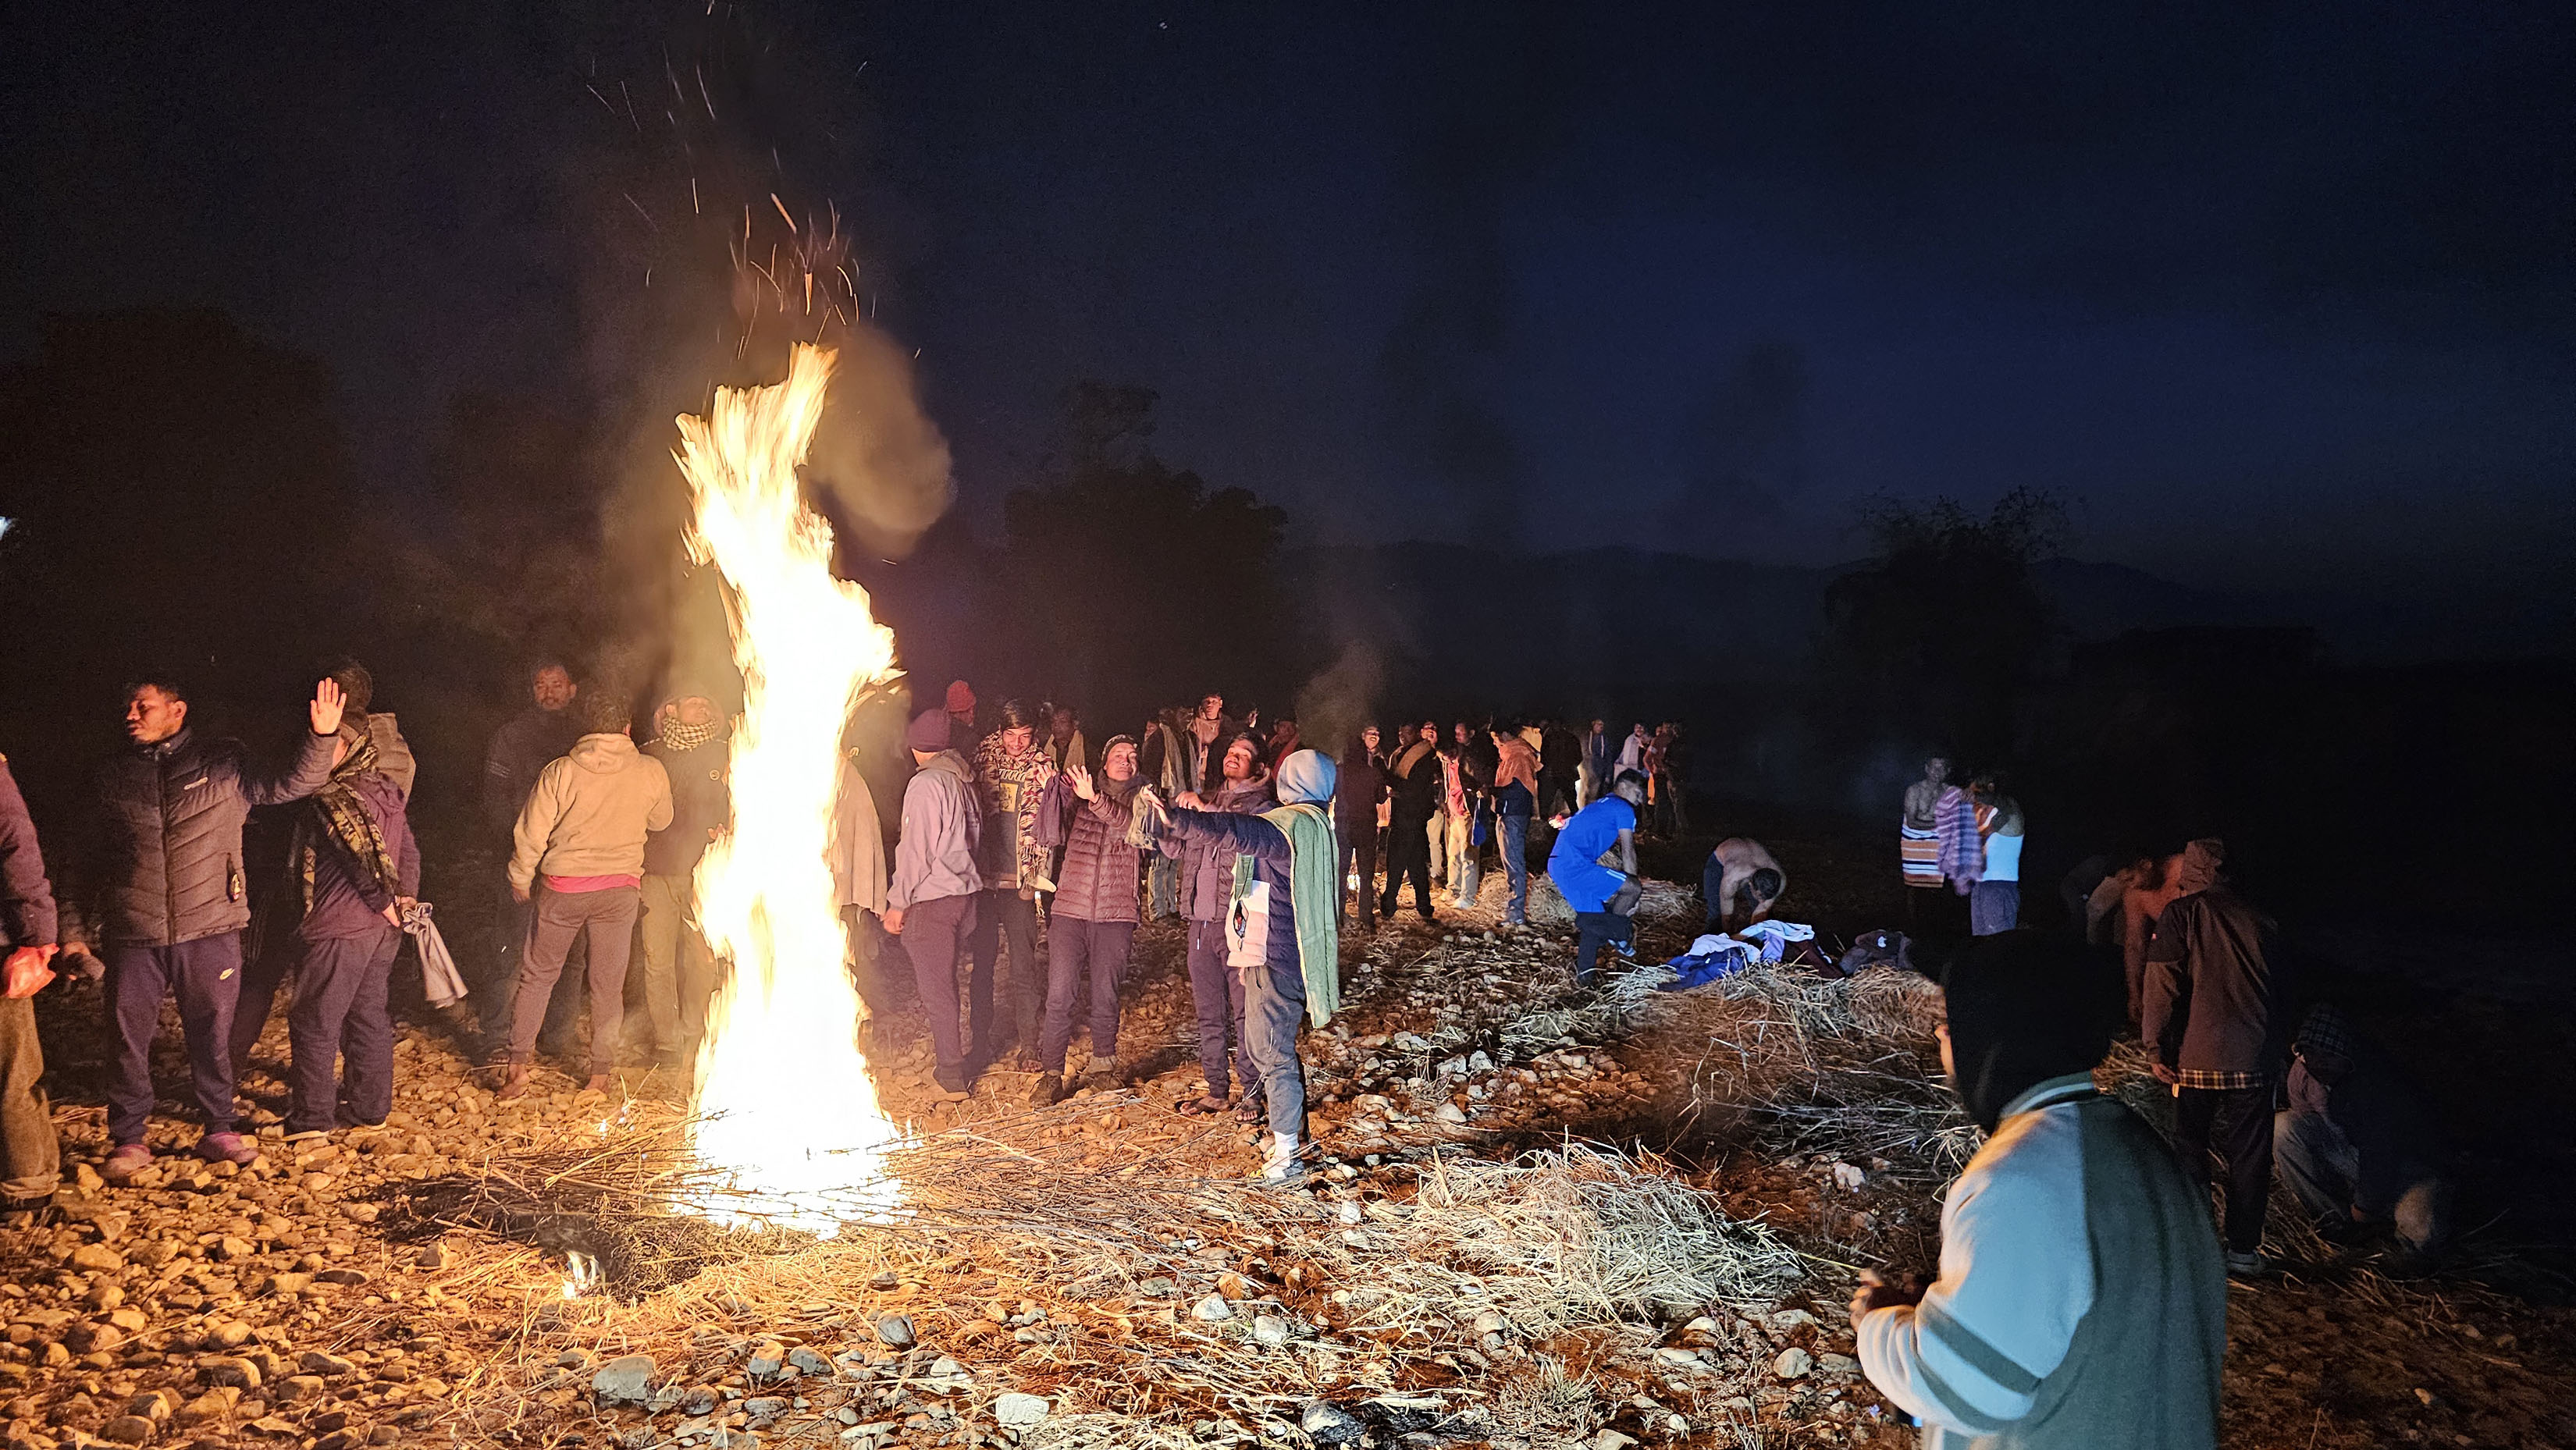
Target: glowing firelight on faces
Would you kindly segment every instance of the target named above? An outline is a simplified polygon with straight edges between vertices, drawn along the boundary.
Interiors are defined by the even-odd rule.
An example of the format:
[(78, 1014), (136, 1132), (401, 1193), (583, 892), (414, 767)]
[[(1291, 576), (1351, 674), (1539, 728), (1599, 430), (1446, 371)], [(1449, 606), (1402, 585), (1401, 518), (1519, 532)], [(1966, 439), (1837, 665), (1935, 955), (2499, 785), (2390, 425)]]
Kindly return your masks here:
[(713, 951), (733, 965), (712, 1004), (699, 1062), (693, 1153), (734, 1191), (698, 1206), (720, 1222), (765, 1221), (829, 1235), (844, 1221), (882, 1217), (897, 1204), (900, 1184), (884, 1175), (883, 1152), (901, 1133), (879, 1108), (868, 1066), (855, 1038), (864, 1013), (844, 968), (845, 941), (829, 859), (845, 722), (856, 694), (892, 669), (893, 635), (872, 619), (864, 590), (832, 575), (832, 530), (802, 502), (796, 473), (820, 417), (834, 354), (812, 346), (796, 347), (785, 382), (752, 389), (719, 389), (705, 417), (681, 416), (678, 461), (692, 489), (689, 553), (724, 574), (735, 659), (745, 679), (745, 709), (730, 738), (731, 825), (707, 850), (694, 878), (697, 915)]

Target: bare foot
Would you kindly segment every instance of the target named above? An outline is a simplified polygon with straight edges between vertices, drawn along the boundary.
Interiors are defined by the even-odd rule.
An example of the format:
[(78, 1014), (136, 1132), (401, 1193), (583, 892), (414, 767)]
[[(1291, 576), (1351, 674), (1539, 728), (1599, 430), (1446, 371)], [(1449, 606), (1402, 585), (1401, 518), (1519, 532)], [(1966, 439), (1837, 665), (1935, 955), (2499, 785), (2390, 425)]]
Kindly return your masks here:
[(496, 1094), (497, 1100), (508, 1101), (524, 1097), (528, 1091), (528, 1068), (515, 1066), (510, 1068), (505, 1082)]
[(585, 1091), (606, 1093), (611, 1085), (611, 1075), (607, 1073), (596, 1073), (589, 1078), (585, 1087)]

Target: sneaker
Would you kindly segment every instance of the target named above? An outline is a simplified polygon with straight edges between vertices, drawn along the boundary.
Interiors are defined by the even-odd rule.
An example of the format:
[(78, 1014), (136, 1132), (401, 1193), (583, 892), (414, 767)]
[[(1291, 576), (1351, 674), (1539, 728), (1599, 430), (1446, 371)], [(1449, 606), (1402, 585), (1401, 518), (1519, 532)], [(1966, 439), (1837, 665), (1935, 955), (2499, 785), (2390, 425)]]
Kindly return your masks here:
[(1283, 1152), (1275, 1143), (1265, 1153), (1265, 1162), (1255, 1180), (1260, 1186), (1286, 1189), (1304, 1187), (1308, 1175), (1302, 1143)]
[(323, 1129), (305, 1129), (286, 1133), (283, 1138), (284, 1143), (295, 1144), (327, 1140), (330, 1136), (330, 1131)]
[(2261, 1252), (2243, 1252), (2230, 1250), (2225, 1253), (2226, 1272), (2232, 1277), (2260, 1277), (2268, 1274), (2272, 1268), (2268, 1260)]
[(140, 1143), (119, 1144), (108, 1156), (100, 1169), (103, 1179), (112, 1184), (123, 1184), (152, 1164), (155, 1155), (147, 1145)]
[(933, 1079), (937, 1086), (945, 1092), (963, 1094), (970, 1091), (970, 1083), (966, 1072), (962, 1067), (942, 1066), (934, 1070)]
[(245, 1167), (259, 1157), (259, 1150), (253, 1142), (236, 1132), (207, 1133), (200, 1141), (195, 1150), (197, 1156), (208, 1162), (229, 1161)]
[(1090, 1060), (1081, 1082), (1082, 1088), (1095, 1092), (1111, 1091), (1119, 1085), (1115, 1058), (1094, 1055)]
[(1052, 1106), (1066, 1095), (1064, 1078), (1058, 1073), (1045, 1073), (1038, 1077), (1030, 1090), (1028, 1101), (1032, 1107), (1043, 1108)]

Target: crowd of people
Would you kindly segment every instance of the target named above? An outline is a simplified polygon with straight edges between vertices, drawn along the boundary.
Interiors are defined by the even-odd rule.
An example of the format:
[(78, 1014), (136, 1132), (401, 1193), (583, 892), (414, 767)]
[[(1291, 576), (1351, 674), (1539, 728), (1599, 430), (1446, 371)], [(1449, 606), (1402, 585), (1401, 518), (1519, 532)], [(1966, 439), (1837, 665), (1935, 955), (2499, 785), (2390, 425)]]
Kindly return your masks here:
[[(2299, 1003), (2262, 914), (2229, 883), (2222, 841), (2082, 863), (2064, 884), (2073, 933), (2020, 927), (2021, 808), (1991, 772), (1956, 786), (1937, 756), (1901, 802), (1898, 862), (1913, 926), (1967, 943), (1943, 954), (1943, 1065), (1988, 1140), (1947, 1196), (1940, 1278), (1920, 1290), (1870, 1281), (1852, 1301), (1863, 1366), (1884, 1391), (1948, 1437), (2054, 1427), (2029, 1443), (2189, 1443), (2214, 1409), (2227, 1273), (2257, 1274), (2274, 1169), (2330, 1230), (2390, 1222), (2408, 1253), (2436, 1253), (2452, 1227), (2439, 1128), (2399, 1072), (2330, 1005)], [(1266, 1126), (1265, 1180), (1300, 1180), (1309, 1146), (1297, 1034), (1339, 1010), (1339, 930), (1398, 912), (1470, 906), (1493, 869), (1505, 926), (1526, 920), (1533, 829), (1551, 828), (1544, 868), (1578, 923), (1577, 979), (1632, 948), (1640, 832), (1685, 827), (1672, 727), (1439, 722), (1362, 728), (1333, 755), (1212, 695), (1094, 744), (1071, 708), (1006, 700), (987, 721), (963, 680), (903, 729), (912, 769), (889, 834), (853, 752), (838, 791), (831, 859), (856, 988), (881, 1022), (904, 975), (926, 1014), (937, 1083), (959, 1094), (998, 1062), (1035, 1074), (1036, 1105), (1115, 1075), (1122, 988), (1140, 924), (1183, 922), (1204, 1089), (1174, 1107)], [(285, 765), (262, 769), (239, 743), (196, 732), (182, 685), (154, 677), (127, 690), (125, 748), (97, 770), (56, 890), (15, 782), (0, 759), (0, 1154), (0, 1194), (19, 1212), (54, 1193), (59, 1169), (31, 1000), (69, 962), (104, 975), (111, 1183), (152, 1163), (150, 1051), (166, 999), (176, 996), (206, 1160), (250, 1162), (234, 1080), (290, 974), (287, 1140), (383, 1122), (393, 1099), (388, 979), (403, 935), (429, 929), (408, 809), (417, 764), (362, 665), (342, 661), (317, 683)], [(583, 1064), (599, 1088), (635, 1046), (663, 1067), (695, 1063), (720, 969), (692, 921), (692, 872), (729, 821), (727, 721), (708, 694), (683, 686), (656, 703), (639, 748), (634, 701), (545, 660), (529, 674), (529, 706), (491, 738), (480, 797), (486, 827), (505, 842), (497, 948), (479, 959), (464, 1014), (502, 1097), (524, 1094), (540, 1047)], [(1701, 882), (1711, 931), (1767, 918), (1788, 878), (1762, 844), (1739, 836), (1711, 851)], [(2123, 1010), (2175, 1104), (2172, 1148), (2091, 1085)], [(290, 810), (283, 873), (253, 892), (243, 823), (260, 806)], [(629, 1042), (625, 979), (642, 943), (644, 1023)], [(2216, 1238), (2206, 1226), (2213, 1179), (2225, 1206)], [(1069, 1064), (1076, 1026), (1088, 1027), (1089, 1061)]]

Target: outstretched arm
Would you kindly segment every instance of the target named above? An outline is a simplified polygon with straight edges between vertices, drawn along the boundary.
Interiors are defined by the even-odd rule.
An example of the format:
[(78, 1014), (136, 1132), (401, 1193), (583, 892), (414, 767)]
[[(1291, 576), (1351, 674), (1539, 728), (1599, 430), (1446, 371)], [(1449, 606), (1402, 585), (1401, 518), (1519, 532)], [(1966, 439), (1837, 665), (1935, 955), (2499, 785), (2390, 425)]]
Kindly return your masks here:
[(319, 683), (307, 710), (311, 730), (302, 737), (295, 763), (283, 774), (255, 775), (245, 767), (240, 774), (240, 789), (247, 804), (257, 807), (311, 797), (328, 779), (333, 766), (334, 740), (341, 722), (345, 700), (339, 685), (326, 678)]

